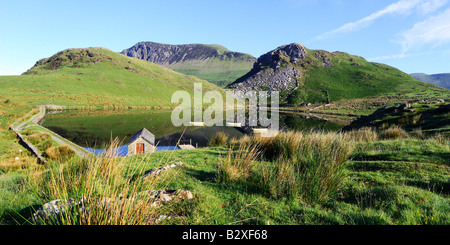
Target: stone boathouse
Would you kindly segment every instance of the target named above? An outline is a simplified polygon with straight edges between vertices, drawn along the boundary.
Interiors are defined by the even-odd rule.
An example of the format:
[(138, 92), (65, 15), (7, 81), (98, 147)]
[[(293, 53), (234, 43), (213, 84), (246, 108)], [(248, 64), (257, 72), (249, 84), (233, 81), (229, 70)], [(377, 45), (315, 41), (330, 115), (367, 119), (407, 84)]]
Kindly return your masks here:
[(139, 154), (156, 152), (155, 140), (155, 136), (149, 131), (145, 128), (142, 128), (141, 130), (134, 135), (132, 137), (128, 144), (128, 152), (127, 156), (135, 155)]

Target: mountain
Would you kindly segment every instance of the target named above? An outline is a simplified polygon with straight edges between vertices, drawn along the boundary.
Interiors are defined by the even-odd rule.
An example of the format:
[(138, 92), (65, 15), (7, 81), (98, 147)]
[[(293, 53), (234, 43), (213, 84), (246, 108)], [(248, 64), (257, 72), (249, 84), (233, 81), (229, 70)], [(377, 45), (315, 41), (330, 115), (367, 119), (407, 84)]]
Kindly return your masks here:
[(179, 73), (165, 67), (138, 59), (127, 57), (119, 53), (103, 48), (85, 48), (81, 49), (68, 49), (60, 52), (48, 58), (41, 59), (30, 69), (20, 76), (0, 77), (0, 97), (32, 104), (50, 104), (83, 106), (88, 105), (93, 107), (98, 106), (116, 107), (139, 106), (172, 106), (171, 97), (174, 92), (183, 90), (193, 94), (194, 88), (194, 83), (202, 83), (203, 91), (213, 90), (222, 91), (219, 87), (196, 77)]
[(424, 73), (412, 73), (411, 76), (419, 80), (420, 81), (429, 83), (448, 89), (450, 89), (450, 73), (445, 73), (428, 75)]
[(195, 76), (220, 86), (224, 86), (232, 82), (249, 71), (256, 60), (253, 56), (246, 54), (237, 52), (233, 52), (222, 46), (218, 45), (193, 44), (175, 45), (163, 44), (151, 42), (140, 42), (127, 49), (123, 50), (121, 53), (130, 57), (138, 58), (170, 68), (181, 73)]
[(445, 89), (418, 81), (402, 71), (390, 66), (366, 61), (364, 58), (342, 52), (330, 52), (322, 50), (311, 50), (300, 44), (293, 43), (281, 46), (259, 57), (249, 72), (228, 86), (229, 89), (250, 90), (280, 90), (282, 101), (292, 105), (298, 105), (304, 102), (321, 103), (333, 102), (344, 99), (351, 99), (387, 96), (397, 96), (412, 97), (422, 93), (439, 97), (442, 93), (449, 93)]

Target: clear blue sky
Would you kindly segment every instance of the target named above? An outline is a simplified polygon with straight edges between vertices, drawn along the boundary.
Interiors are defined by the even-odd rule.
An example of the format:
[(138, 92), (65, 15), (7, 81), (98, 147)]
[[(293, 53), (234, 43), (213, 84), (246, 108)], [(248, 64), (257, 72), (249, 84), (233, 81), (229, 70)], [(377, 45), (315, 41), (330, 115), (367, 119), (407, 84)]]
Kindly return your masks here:
[(294, 42), (303, 44), (310, 49), (321, 49), (331, 51), (341, 51), (364, 57), (369, 60), (387, 64), (398, 68), (407, 73), (422, 72), (430, 74), (450, 72), (450, 0), (249, 0), (181, 0), (165, 1), (135, 0), (120, 1), (110, 0), (104, 1), (88, 0), (67, 1), (47, 0), (0, 0), (0, 75), (19, 75), (33, 66), (37, 60), (50, 56), (64, 49), (100, 46), (119, 52), (141, 41), (151, 41), (172, 44), (201, 43), (208, 44), (220, 44), (233, 51), (248, 53), (257, 57), (281, 45)]

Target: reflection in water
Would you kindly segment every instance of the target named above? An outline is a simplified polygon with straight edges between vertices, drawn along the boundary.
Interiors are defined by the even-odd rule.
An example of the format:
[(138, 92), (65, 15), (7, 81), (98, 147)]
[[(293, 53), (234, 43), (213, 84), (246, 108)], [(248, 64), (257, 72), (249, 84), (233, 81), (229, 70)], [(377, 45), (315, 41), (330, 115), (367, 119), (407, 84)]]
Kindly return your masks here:
[[(47, 115), (42, 125), (79, 145), (93, 149), (102, 149), (110, 143), (111, 139), (118, 138), (122, 145), (126, 145), (132, 136), (142, 128), (146, 128), (154, 134), (156, 138), (156, 144), (163, 149), (168, 146), (175, 146), (178, 142), (181, 144), (191, 144), (197, 147), (202, 147), (206, 146), (211, 138), (218, 132), (223, 132), (231, 138), (233, 137), (238, 138), (252, 131), (245, 128), (229, 127), (224, 126), (202, 127), (176, 127), (171, 124), (171, 112), (126, 111), (102, 112), (68, 111), (51, 115)], [(302, 114), (286, 113), (280, 112), (279, 117), (280, 130), (303, 130), (316, 129), (336, 131), (346, 125), (340, 125), (308, 114)], [(223, 125), (227, 125), (224, 121)]]

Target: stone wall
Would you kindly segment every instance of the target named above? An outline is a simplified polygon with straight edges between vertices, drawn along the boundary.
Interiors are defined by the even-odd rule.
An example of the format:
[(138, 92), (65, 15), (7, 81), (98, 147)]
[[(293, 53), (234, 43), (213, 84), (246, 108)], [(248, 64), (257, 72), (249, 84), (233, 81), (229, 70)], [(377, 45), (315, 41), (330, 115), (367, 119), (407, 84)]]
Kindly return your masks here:
[(44, 164), (48, 161), (46, 160), (35, 146), (27, 141), (15, 128), (11, 126), (10, 129), (15, 132), (19, 139), (20, 144), (26, 148), (28, 150), (34, 155), (37, 157), (39, 163)]

